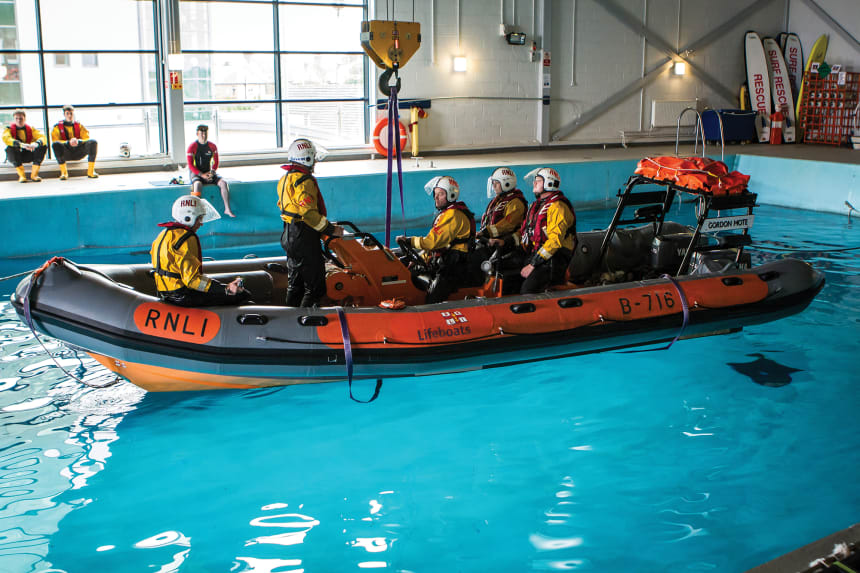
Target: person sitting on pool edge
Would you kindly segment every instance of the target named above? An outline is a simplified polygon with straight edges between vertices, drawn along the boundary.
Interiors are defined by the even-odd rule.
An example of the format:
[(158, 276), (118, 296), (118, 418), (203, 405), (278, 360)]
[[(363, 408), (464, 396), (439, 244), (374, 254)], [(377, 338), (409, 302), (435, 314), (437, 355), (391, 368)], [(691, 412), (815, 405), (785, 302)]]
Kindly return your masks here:
[(217, 147), (214, 142), (208, 141), (208, 125), (202, 124), (197, 126), (196, 134), (197, 139), (188, 146), (187, 153), (187, 159), (192, 189), (190, 194), (198, 196), (202, 194), (203, 185), (212, 184), (219, 187), (224, 206), (224, 213), (230, 217), (236, 217), (231, 209), (229, 199), (229, 187), (225, 179), (216, 173), (219, 163), (219, 157)]
[(525, 176), (526, 180), (533, 179), (533, 190), (535, 197), (517, 236), (529, 263), (523, 267), (520, 274), (525, 279), (520, 290), (520, 294), (531, 294), (540, 292), (552, 285), (564, 284), (576, 243), (576, 219), (573, 206), (560, 190), (560, 177), (557, 171), (551, 168), (543, 167), (534, 170)]
[(2, 139), (6, 146), (6, 159), (14, 166), (19, 177), (19, 182), (24, 184), (28, 181), (23, 164), (32, 162), (30, 181), (40, 182), (39, 171), (47, 150), (47, 141), (44, 135), (38, 130), (26, 124), (26, 112), (21, 108), (13, 110), (13, 123), (3, 130)]
[(68, 180), (67, 160), (73, 161), (81, 159), (86, 156), (88, 163), (87, 178), (98, 178), (99, 174), (95, 172), (94, 168), (98, 147), (97, 141), (90, 138), (87, 128), (75, 120), (75, 108), (71, 105), (64, 105), (63, 110), (64, 118), (53, 127), (51, 138), (54, 155), (60, 169), (60, 180)]
[(226, 285), (203, 274), (202, 269), (202, 253), (199, 239), (196, 233), (203, 223), (219, 219), (218, 213), (210, 203), (201, 197), (186, 195), (175, 200), (172, 207), (173, 221), (158, 224), (165, 229), (154, 239), (150, 252), (159, 299), (169, 303), (186, 307), (228, 305), (240, 304), (250, 298), (249, 292), (241, 286), (239, 277)]
[(430, 304), (446, 300), (450, 294), (468, 282), (470, 270), (469, 265), (469, 253), (475, 241), (475, 219), (473, 214), (464, 203), (458, 200), (460, 191), (457, 183), (451, 176), (436, 176), (425, 185), (425, 192), (433, 197), (435, 205), (439, 212), (429, 233), (424, 237), (414, 237), (398, 236), (395, 241), (403, 247), (408, 246), (425, 251), (425, 257), (434, 276), (427, 292), (426, 303)]

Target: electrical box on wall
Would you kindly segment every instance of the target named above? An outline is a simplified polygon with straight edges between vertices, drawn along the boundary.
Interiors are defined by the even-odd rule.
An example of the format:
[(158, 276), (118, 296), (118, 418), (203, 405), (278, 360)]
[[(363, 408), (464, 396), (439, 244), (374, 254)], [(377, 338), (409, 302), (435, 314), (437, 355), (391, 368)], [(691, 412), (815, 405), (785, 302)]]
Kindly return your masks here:
[(513, 32), (506, 35), (505, 37), (508, 43), (512, 45), (525, 45), (526, 41), (526, 34), (517, 32)]

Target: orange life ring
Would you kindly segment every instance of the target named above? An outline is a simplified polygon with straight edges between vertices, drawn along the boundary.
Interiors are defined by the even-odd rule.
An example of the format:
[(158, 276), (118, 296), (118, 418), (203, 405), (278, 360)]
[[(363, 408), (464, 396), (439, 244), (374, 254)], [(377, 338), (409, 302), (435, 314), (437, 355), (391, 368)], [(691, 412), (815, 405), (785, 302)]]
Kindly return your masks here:
[[(388, 152), (386, 145), (388, 143), (383, 144), (380, 135), (383, 129), (388, 126), (388, 117), (381, 119), (376, 125), (373, 134), (373, 143), (376, 150), (379, 154), (387, 156)], [(398, 121), (400, 136), (400, 146), (401, 150), (405, 149), (407, 144), (407, 131), (402, 122)]]

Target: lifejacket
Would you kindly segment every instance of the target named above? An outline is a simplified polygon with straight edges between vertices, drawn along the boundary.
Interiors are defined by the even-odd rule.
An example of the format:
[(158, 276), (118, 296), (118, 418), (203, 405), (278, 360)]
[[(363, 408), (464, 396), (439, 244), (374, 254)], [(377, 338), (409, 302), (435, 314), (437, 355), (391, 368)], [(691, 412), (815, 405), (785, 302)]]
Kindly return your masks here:
[(525, 208), (528, 204), (523, 194), (519, 189), (514, 189), (500, 194), (494, 197), (487, 207), (481, 219), (481, 227), (484, 228), (497, 223), (504, 218), (508, 203), (514, 200), (521, 200)]
[[(280, 167), (289, 173), (294, 171), (304, 174), (293, 184), (297, 186), (309, 179), (317, 181), (310, 170), (304, 166), (296, 164), (287, 164)], [(317, 185), (318, 192), (317, 195), (317, 210), (322, 216), (327, 217), (327, 212), (325, 203), (321, 192), (319, 192), (319, 186)], [(302, 220), (302, 216), (295, 212), (291, 212), (282, 207), (281, 213), (292, 218), (296, 221)], [(279, 198), (282, 206), (292, 202), (285, 200), (283, 193), (286, 188), (286, 181), (285, 185), (279, 189), (280, 196)]]
[[(66, 125), (64, 121), (60, 121), (56, 126), (58, 128), (59, 138), (62, 142), (68, 139), (68, 135), (66, 131)], [(78, 121), (73, 123), (74, 138), (80, 139), (81, 131), (81, 125)]]
[(474, 214), (468, 209), (464, 202), (459, 201), (450, 203), (445, 208), (441, 210), (439, 215), (450, 209), (460, 210), (468, 218), (470, 225), (470, 230), (468, 238), (455, 238), (450, 242), (449, 246), (460, 244), (465, 244), (469, 247), (469, 251), (473, 250), (476, 233), (476, 223)]
[(553, 191), (549, 196), (544, 199), (539, 199), (532, 204), (524, 220), (520, 230), (520, 236), (524, 239), (529, 239), (529, 247), (528, 252), (533, 252), (540, 248), (547, 240), (546, 228), (547, 222), (547, 213), (551, 204), (560, 201), (567, 205), (573, 216), (573, 221), (566, 231), (565, 237), (572, 235), (574, 236), (574, 249), (576, 245), (576, 216), (572, 205), (561, 191)]
[[(159, 243), (157, 249), (157, 256), (155, 261), (154, 270), (155, 274), (160, 276), (161, 280), (156, 279), (156, 285), (166, 287), (157, 289), (161, 292), (168, 292), (176, 290), (185, 286), (182, 282), (182, 277), (180, 273), (171, 271), (164, 267), (161, 258), (163, 251), (162, 245), (169, 235), (165, 234)], [(202, 250), (199, 238), (194, 231), (190, 227), (177, 222), (172, 222), (158, 223), (158, 227), (169, 229), (182, 229), (186, 231), (178, 240), (173, 243), (172, 248), (175, 250), (187, 241), (193, 239), (196, 243), (198, 256), (202, 261)]]
[[(34, 141), (32, 129), (28, 124), (25, 124), (24, 128), (26, 135), (26, 139), (25, 143), (29, 144)], [(18, 129), (17, 125), (13, 123), (9, 127), (10, 133), (13, 139), (18, 139), (17, 136)]]

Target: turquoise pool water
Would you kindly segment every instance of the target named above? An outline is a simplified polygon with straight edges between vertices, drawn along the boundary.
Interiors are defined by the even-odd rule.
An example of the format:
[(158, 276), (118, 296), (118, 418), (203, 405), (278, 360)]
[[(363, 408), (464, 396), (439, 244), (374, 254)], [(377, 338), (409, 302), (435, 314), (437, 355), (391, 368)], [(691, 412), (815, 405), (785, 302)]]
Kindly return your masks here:
[[(394, 572), (579, 571), (705, 571), (740, 572), (858, 521), (860, 502), (856, 471), (860, 464), (857, 376), (860, 327), (860, 251), (836, 251), (860, 245), (860, 220), (852, 224), (845, 217), (763, 206), (756, 213), (757, 262), (793, 253), (827, 273), (827, 286), (804, 313), (727, 336), (681, 341), (668, 351), (634, 354), (608, 353), (449, 376), (385, 380), (379, 400), (367, 406), (350, 402), (345, 383), (247, 391), (149, 395), (127, 383), (92, 391), (70, 381), (54, 366), (4, 300), (0, 310), (0, 571), (323, 572), (373, 569)], [(92, 361), (47, 343), (67, 368), (81, 365), (94, 384), (111, 379)], [(579, 212), (579, 230), (606, 226), (610, 211)], [(2, 276), (32, 266), (31, 261), (4, 261)], [(369, 397), (373, 385), (359, 383), (355, 393)], [(119, 255), (113, 260), (141, 261), (141, 255)]]

